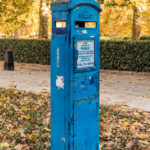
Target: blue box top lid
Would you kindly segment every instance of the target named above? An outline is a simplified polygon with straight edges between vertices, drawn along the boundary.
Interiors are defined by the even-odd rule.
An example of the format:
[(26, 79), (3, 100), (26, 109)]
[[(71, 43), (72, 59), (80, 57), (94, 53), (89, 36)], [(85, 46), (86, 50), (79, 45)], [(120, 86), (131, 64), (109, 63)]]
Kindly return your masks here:
[(102, 11), (101, 7), (100, 9), (100, 4), (95, 0), (55, 0), (51, 5), (51, 10), (54, 11), (69, 10), (75, 9), (77, 7), (83, 5), (89, 5), (95, 7), (95, 9), (99, 10), (97, 11)]

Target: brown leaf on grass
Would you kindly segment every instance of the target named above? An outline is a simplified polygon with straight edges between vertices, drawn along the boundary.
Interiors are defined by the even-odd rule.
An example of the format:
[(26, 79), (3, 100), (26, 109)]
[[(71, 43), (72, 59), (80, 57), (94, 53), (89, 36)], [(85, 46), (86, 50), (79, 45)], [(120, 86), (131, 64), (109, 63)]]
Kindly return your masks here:
[[(121, 105), (101, 105), (100, 112), (101, 116), (100, 117), (101, 122), (100, 123), (100, 136), (101, 136), (100, 140), (101, 146), (102, 144), (101, 149), (108, 149), (115, 150), (113, 149), (120, 150), (125, 150), (129, 149), (134, 150), (143, 150), (148, 149), (146, 148), (150, 146), (150, 137), (149, 133), (150, 129), (150, 125), (148, 124), (150, 121), (150, 114), (146, 112), (140, 111), (142, 110), (132, 109), (128, 107), (125, 107)], [(108, 131), (111, 131), (112, 134), (111, 138), (108, 136), (106, 136)], [(114, 145), (110, 145), (109, 142), (115, 143)]]
[[(7, 143), (11, 143), (7, 149), (14, 149), (20, 143), (23, 150), (32, 149), (45, 149), (50, 149), (50, 96), (42, 93), (38, 94), (22, 91), (17, 91), (16, 89), (12, 88), (8, 90), (0, 88), (0, 120), (3, 125), (0, 132), (0, 141), (5, 141), (3, 146)], [(149, 150), (150, 144), (149, 145), (150, 139), (150, 115), (149, 113), (123, 106), (124, 105), (101, 105), (100, 108), (100, 144), (101, 144), (100, 148), (103, 150), (127, 150), (127, 148), (133, 150)]]
[(133, 143), (133, 141), (129, 141), (126, 146), (127, 149), (130, 149), (132, 147)]
[(138, 138), (142, 140), (144, 140), (148, 138), (150, 136), (146, 134), (140, 134), (139, 136), (138, 134)]
[[(50, 115), (49, 117), (50, 109), (50, 98), (48, 94), (35, 94), (30, 92), (20, 91), (16, 90), (16, 89), (12, 87), (8, 90), (1, 88), (0, 89), (0, 117), (1, 115), (0, 124), (0, 141), (6, 141), (0, 144), (0, 146), (4, 148), (5, 149), (19, 149), (25, 150), (36, 149), (41, 149), (40, 146), (43, 149), (50, 149), (50, 145), (51, 144), (47, 144), (48, 141), (50, 143), (50, 133), (44, 130), (45, 126), (49, 128), (50, 124)], [(5, 143), (9, 142), (10, 143), (8, 148), (5, 147), (9, 145)], [(47, 118), (47, 122), (43, 121)]]

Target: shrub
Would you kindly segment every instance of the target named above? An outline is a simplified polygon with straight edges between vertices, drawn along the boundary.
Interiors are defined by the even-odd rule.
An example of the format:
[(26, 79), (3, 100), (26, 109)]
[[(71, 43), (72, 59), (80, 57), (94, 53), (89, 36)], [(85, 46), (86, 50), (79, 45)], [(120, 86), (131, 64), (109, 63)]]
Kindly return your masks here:
[(150, 71), (150, 42), (116, 42), (108, 41), (110, 42), (102, 41), (101, 44), (101, 68), (104, 69), (122, 70), (135, 71), (142, 71), (142, 72), (146, 71)]
[(32, 63), (46, 64), (50, 64), (50, 41), (46, 40), (35, 40), (15, 39), (0, 39), (0, 60), (3, 60), (4, 58), (4, 54), (6, 50), (13, 50), (14, 54), (14, 57), (15, 61), (19, 62)]
[[(139, 71), (143, 72), (150, 71), (150, 43), (149, 41), (139, 42), (119, 41), (101, 41), (101, 69), (122, 70), (135, 71)], [(5, 50), (9, 50), (7, 49), (13, 50), (14, 54), (14, 60), (18, 62), (33, 63), (46, 64), (50, 64), (50, 41), (46, 40), (29, 40), (19, 39), (21, 40), (15, 39), (0, 39), (0, 60), (4, 60), (4, 56)]]
[[(132, 37), (130, 36), (124, 36), (126, 37), (120, 36), (101, 36), (101, 40), (112, 41), (128, 41), (132, 39)], [(146, 40), (144, 41), (149, 40), (150, 40), (150, 36), (142, 36), (141, 35), (140, 40)]]
[(110, 41), (124, 41), (131, 40), (131, 37), (129, 36), (124, 37), (122, 36), (101, 36), (101, 40)]
[(150, 40), (150, 36), (143, 36), (139, 38), (141, 39), (139, 40)]

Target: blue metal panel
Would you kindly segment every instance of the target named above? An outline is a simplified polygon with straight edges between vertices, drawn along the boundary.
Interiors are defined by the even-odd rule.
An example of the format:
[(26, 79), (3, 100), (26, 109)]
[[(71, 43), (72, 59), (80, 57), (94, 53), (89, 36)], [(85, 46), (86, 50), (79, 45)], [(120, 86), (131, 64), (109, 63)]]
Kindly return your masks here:
[(80, 74), (75, 74), (74, 77), (74, 91), (73, 89), (74, 97), (74, 102), (82, 101), (90, 99), (92, 99), (99, 96), (99, 87), (98, 89), (99, 83), (98, 84), (99, 80), (99, 74), (98, 74), (94, 72), (89, 72), (91, 73), (87, 72), (89, 73), (83, 74), (83, 76)]
[[(73, 58), (74, 62), (73, 83), (73, 93), (74, 125), (73, 124), (74, 131), (74, 149), (72, 150), (98, 150), (99, 148), (99, 71), (100, 63), (99, 40), (100, 36), (99, 29), (99, 13), (98, 9), (95, 8), (97, 7), (92, 7), (92, 5), (79, 5), (72, 10), (71, 15), (71, 22), (72, 32), (71, 36), (74, 40), (72, 42), (73, 46), (73, 50), (72, 48), (74, 54)], [(84, 67), (78, 68), (77, 66), (79, 54), (79, 49), (80, 49), (77, 45), (78, 41), (81, 41), (79, 40), (83, 40), (83, 44), (84, 46), (84, 41), (88, 41), (93, 40), (94, 46), (94, 66), (92, 67)], [(93, 22), (93, 21), (97, 23), (97, 27), (95, 28), (86, 28), (82, 27), (78, 28), (75, 28), (75, 21), (89, 21)], [(88, 48), (85, 48), (86, 53), (88, 53)], [(84, 63), (84, 58), (83, 60), (83, 65)]]
[(85, 6), (89, 6), (93, 7), (99, 11), (102, 11), (100, 7), (99, 3), (98, 3), (94, 0), (69, 0), (67, 1), (67, 0), (65, 1), (55, 2), (51, 4), (51, 10), (54, 11), (61, 11), (68, 10), (72, 10), (79, 6), (83, 6), (81, 5)]
[(99, 130), (99, 121), (98, 116), (97, 109), (99, 109), (99, 99), (97, 98), (98, 99), (86, 100), (88, 101), (75, 102), (74, 105), (74, 117), (75, 115), (74, 124), (74, 150), (98, 150), (99, 148), (99, 134), (97, 133)]
[(65, 36), (56, 36), (55, 38), (51, 40), (51, 45), (52, 49), (51, 54), (51, 149), (54, 150), (65, 150), (65, 146), (64, 142), (65, 138), (65, 108), (65, 91), (63, 85), (62, 86), (56, 85), (57, 79), (57, 78), (62, 77), (62, 79), (65, 75), (64, 71), (65, 67), (65, 62), (63, 59), (65, 55), (64, 51), (62, 50), (66, 49), (65, 40)]

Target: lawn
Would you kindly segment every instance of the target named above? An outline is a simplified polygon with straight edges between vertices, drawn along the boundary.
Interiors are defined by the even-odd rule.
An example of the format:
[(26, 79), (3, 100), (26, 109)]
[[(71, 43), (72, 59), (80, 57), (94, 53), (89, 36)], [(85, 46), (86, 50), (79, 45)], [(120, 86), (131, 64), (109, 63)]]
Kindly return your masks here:
[[(15, 150), (46, 150), (50, 149), (50, 95), (29, 93), (24, 91), (19, 91), (14, 88), (7, 90), (3, 88), (0, 88), (0, 149)], [(100, 108), (101, 117), (100, 128), (100, 146), (101, 150), (150, 150), (150, 114), (136, 109), (132, 109), (125, 105), (102, 105)]]

